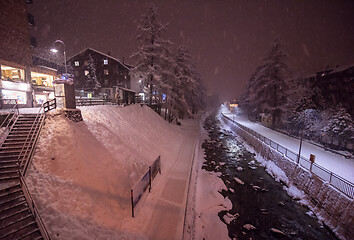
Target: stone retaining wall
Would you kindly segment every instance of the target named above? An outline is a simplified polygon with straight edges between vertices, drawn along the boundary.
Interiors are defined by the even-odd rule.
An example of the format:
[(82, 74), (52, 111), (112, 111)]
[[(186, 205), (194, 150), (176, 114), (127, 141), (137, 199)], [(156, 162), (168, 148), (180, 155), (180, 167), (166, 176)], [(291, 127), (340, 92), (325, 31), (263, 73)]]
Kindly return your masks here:
[(328, 183), (319, 178), (315, 175), (300, 167), (296, 164), (288, 159), (280, 153), (272, 149), (267, 145), (263, 143), (248, 133), (225, 120), (229, 124), (230, 128), (247, 142), (259, 154), (266, 160), (272, 161), (285, 172), (290, 182), (298, 188), (306, 193), (310, 207), (315, 213), (326, 225), (330, 227), (335, 234), (341, 239), (349, 240), (354, 239), (354, 201), (338, 191)]

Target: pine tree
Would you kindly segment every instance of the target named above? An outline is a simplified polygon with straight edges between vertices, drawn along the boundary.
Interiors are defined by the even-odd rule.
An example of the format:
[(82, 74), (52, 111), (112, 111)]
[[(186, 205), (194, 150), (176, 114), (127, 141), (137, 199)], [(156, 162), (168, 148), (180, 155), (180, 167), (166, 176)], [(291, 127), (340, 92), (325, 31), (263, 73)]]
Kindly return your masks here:
[(350, 114), (340, 105), (335, 111), (333, 115), (330, 119), (327, 125), (323, 128), (322, 129), (322, 133), (323, 133), (331, 137), (331, 138), (335, 138), (339, 139), (343, 141), (353, 141), (354, 139), (354, 122)]
[(166, 26), (159, 21), (159, 15), (155, 7), (151, 6), (141, 18), (138, 28), (140, 34), (136, 37), (139, 43), (138, 50), (132, 57), (138, 59), (134, 71), (138, 74), (144, 77), (143, 84), (147, 87), (148, 91), (147, 93), (149, 100), (149, 105), (151, 106), (153, 102), (153, 96), (159, 101), (161, 101), (162, 92), (168, 90), (167, 80), (168, 76), (171, 76), (172, 63), (171, 56), (171, 51), (169, 47), (172, 43), (161, 38), (162, 32), (166, 31)]
[(246, 94), (248, 94), (246, 103), (253, 112), (257, 115), (262, 112), (271, 114), (273, 120), (272, 124), (275, 125), (278, 120), (280, 120), (282, 113), (286, 110), (287, 102), (287, 95), (288, 85), (287, 80), (289, 73), (288, 67), (284, 61), (286, 55), (282, 50), (282, 46), (279, 40), (276, 39), (273, 43), (271, 49), (267, 55), (263, 60), (263, 62), (256, 70), (250, 78)]
[(96, 67), (92, 56), (90, 53), (88, 61), (87, 70), (89, 72), (87, 76), (87, 81), (85, 85), (85, 89), (91, 91), (97, 91), (100, 87), (101, 89), (101, 84), (98, 82), (96, 72)]

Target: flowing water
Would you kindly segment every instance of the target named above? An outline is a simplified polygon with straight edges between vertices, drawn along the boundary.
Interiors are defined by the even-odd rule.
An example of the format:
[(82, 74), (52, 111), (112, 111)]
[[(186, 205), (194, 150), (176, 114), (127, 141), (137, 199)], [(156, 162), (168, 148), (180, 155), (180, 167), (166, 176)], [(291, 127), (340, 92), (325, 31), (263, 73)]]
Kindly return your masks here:
[(241, 140), (232, 132), (225, 129), (217, 118), (217, 113), (213, 113), (205, 120), (204, 127), (208, 132), (209, 138), (202, 145), (205, 152), (205, 161), (202, 168), (208, 171), (218, 172), (222, 173), (220, 177), (228, 188), (228, 192), (224, 190), (220, 193), (231, 200), (233, 206), (231, 210), (227, 211), (221, 211), (219, 214), (220, 220), (227, 224), (230, 239), (242, 239), (324, 239), (337, 239), (332, 232), (315, 217), (307, 207), (303, 206), (295, 200), (288, 196), (287, 192), (283, 188), (283, 184), (275, 181), (271, 176), (266, 173), (265, 169), (256, 162), (254, 155), (245, 149)]

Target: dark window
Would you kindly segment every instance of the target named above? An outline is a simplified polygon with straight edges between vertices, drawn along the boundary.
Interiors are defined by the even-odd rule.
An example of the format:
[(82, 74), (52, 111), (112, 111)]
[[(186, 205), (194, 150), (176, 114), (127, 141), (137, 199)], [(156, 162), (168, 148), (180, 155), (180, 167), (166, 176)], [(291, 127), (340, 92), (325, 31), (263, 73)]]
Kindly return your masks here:
[(34, 17), (32, 14), (28, 13), (27, 12), (28, 21), (30, 25), (35, 26), (35, 22)]
[(104, 85), (107, 86), (108, 86), (109, 82), (108, 79), (105, 79), (104, 81)]
[(37, 47), (37, 41), (35, 37), (32, 36), (30, 37), (31, 47)]
[(27, 5), (28, 4), (32, 4), (33, 2), (33, 0), (26, 0)]

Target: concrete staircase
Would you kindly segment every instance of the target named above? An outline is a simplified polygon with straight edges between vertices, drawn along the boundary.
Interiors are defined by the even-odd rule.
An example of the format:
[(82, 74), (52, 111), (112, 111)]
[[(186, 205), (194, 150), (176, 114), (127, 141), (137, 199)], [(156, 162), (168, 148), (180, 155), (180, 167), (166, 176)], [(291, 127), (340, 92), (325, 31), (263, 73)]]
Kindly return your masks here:
[(0, 239), (21, 239), (36, 240), (43, 239), (42, 235), (38, 227), (35, 219), (29, 207), (20, 185), (19, 184), (8, 188), (0, 190)]
[[(39, 133), (45, 114), (24, 114), (19, 116), (12, 126), (8, 135), (0, 148), (0, 235), (0, 239), (44, 239), (38, 226), (36, 217), (35, 206), (29, 194), (24, 182), (21, 178), (24, 174), (27, 168), (30, 156), (33, 152), (34, 144)], [(28, 203), (32, 203), (30, 207)]]

